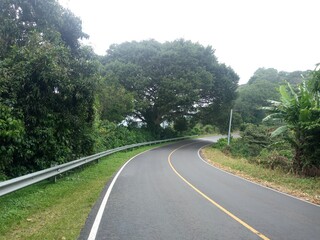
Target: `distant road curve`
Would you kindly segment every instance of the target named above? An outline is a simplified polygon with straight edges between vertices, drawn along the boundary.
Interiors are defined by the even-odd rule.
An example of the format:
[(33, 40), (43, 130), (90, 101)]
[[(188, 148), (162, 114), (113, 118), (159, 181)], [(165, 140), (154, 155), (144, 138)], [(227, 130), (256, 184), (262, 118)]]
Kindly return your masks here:
[(320, 207), (260, 186), (224, 172), (205, 163), (199, 156), (198, 152), (200, 148), (217, 140), (219, 136), (207, 138), (182, 141), (148, 151), (133, 158), (123, 167), (106, 187), (89, 216), (87, 222), (82, 231), (79, 239), (192, 239), (300, 239), (316, 240), (320, 239)]

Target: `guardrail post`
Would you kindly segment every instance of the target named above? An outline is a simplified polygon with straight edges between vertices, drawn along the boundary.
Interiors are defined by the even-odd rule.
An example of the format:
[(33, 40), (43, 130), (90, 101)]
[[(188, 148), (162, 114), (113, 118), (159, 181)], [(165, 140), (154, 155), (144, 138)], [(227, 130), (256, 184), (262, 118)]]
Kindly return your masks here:
[[(57, 175), (56, 175), (53, 177), (52, 178), (53, 183), (56, 183), (57, 181)], [(52, 162), (50, 166), (53, 167), (57, 166), (59, 164), (56, 162)]]

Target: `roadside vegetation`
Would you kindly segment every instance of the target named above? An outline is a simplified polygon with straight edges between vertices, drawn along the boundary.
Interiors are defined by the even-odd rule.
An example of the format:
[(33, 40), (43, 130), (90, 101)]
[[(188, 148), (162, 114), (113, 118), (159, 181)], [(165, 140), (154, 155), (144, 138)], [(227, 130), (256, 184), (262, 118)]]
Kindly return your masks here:
[(229, 153), (222, 152), (218, 147), (214, 146), (212, 147), (208, 147), (202, 150), (202, 156), (211, 164), (221, 169), (256, 183), (291, 195), (310, 202), (320, 205), (320, 177), (304, 177), (285, 171), (280, 168), (275, 168), (273, 169), (257, 162), (254, 163), (246, 158), (233, 156)]
[(146, 150), (153, 148), (149, 146), (130, 151), (116, 153), (100, 160), (98, 164), (96, 163), (91, 164), (83, 169), (79, 169), (64, 175), (55, 183), (51, 180), (44, 181), (1, 197), (0, 200), (0, 239), (67, 239), (77, 239), (89, 213), (106, 184), (119, 168), (129, 159), (135, 155)]
[(208, 132), (210, 128), (224, 131), (227, 127), (227, 118), (224, 109), (229, 108), (236, 97), (236, 91), (239, 78), (232, 68), (218, 61), (213, 48), (182, 39), (164, 43), (153, 40), (135, 41), (112, 45), (104, 56), (97, 56), (91, 47), (83, 45), (80, 40), (89, 37), (82, 29), (81, 20), (69, 10), (62, 7), (57, 0), (30, 1), (12, 0), (2, 0), (0, 7), (0, 55), (0, 180), (5, 180), (63, 163), (104, 150), (129, 144), (174, 137), (204, 132)]
[[(91, 47), (83, 45), (80, 40), (89, 37), (82, 29), (81, 20), (70, 11), (64, 8), (55, 0), (2, 0), (0, 4), (0, 124), (0, 182), (109, 149), (130, 144), (180, 136), (219, 133), (228, 131), (229, 109), (234, 108), (233, 129), (241, 131), (241, 138), (232, 140), (231, 145), (227, 147), (226, 140), (221, 140), (205, 153), (212, 160), (249, 176), (305, 194), (316, 202), (319, 196), (320, 152), (320, 74), (319, 66), (313, 71), (279, 72), (275, 69), (259, 68), (245, 85), (238, 86), (239, 77), (231, 67), (219, 62), (213, 48), (183, 39), (162, 43), (155, 40), (135, 41), (112, 45), (104, 56), (97, 56)], [(141, 150), (130, 152), (118, 153), (96, 165), (91, 165), (83, 171), (78, 170), (61, 178), (58, 184), (43, 182), (0, 198), (0, 239), (26, 238), (33, 239), (72, 239), (76, 238), (92, 206), (110, 176), (131, 156)], [(228, 156), (221, 155), (217, 149)]]
[[(315, 203), (320, 204), (320, 86), (320, 70), (318, 65), (314, 71), (310, 71), (302, 81), (296, 85), (292, 85), (288, 82), (278, 88), (279, 98), (275, 100), (271, 100), (265, 99), (265, 104), (269, 103), (269, 106), (258, 106), (257, 111), (252, 113), (252, 117), (256, 113), (254, 120), (250, 123), (243, 124), (240, 128), (240, 138), (232, 139), (230, 145), (227, 144), (227, 139), (220, 139), (212, 148), (208, 148), (203, 151), (204, 156), (211, 162), (221, 168), (262, 184), (296, 196)], [(259, 125), (254, 123), (261, 115), (261, 113), (266, 114)]]
[[(307, 72), (299, 84), (292, 84), (289, 82), (279, 83), (278, 91), (279, 97), (275, 99), (266, 99), (256, 106), (256, 112), (252, 112), (256, 120), (252, 121), (247, 120), (250, 124), (245, 124), (241, 127), (243, 131), (241, 140), (235, 140), (231, 149), (232, 153), (253, 159), (271, 167), (279, 166), (301, 176), (320, 176), (320, 125), (320, 70), (317, 64), (316, 70)], [(262, 112), (263, 116), (257, 125), (255, 122)]]

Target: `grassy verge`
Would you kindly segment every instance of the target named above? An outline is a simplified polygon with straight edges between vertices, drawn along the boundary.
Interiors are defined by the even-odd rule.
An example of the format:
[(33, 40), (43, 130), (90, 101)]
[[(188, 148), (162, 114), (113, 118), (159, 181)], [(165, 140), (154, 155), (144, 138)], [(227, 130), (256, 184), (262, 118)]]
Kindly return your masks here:
[(241, 158), (234, 158), (227, 156), (219, 150), (215, 149), (211, 147), (207, 147), (202, 150), (201, 154), (207, 161), (213, 165), (226, 171), (242, 177), (265, 186), (281, 191), (314, 203), (316, 204), (320, 204), (320, 178), (305, 178), (294, 175), (289, 173), (285, 173), (282, 171), (277, 169), (275, 170), (268, 169), (258, 165), (249, 163), (246, 159)]
[(49, 181), (44, 181), (13, 193), (4, 196), (0, 198), (0, 239), (76, 239), (85, 222), (87, 217), (104, 186), (116, 171), (129, 159), (133, 156), (141, 152), (154, 147), (149, 146), (126, 152), (119, 152), (100, 160), (99, 164), (92, 164), (84, 168), (67, 175), (60, 179), (55, 183)]

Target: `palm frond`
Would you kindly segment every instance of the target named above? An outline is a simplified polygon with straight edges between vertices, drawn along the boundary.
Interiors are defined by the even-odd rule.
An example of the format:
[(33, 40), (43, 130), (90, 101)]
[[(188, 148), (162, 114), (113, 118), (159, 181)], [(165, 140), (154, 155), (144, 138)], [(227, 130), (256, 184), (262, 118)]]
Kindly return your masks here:
[(287, 84), (290, 90), (292, 95), (293, 95), (296, 102), (299, 102), (298, 95), (297, 94), (293, 89), (290, 83), (288, 81)]

